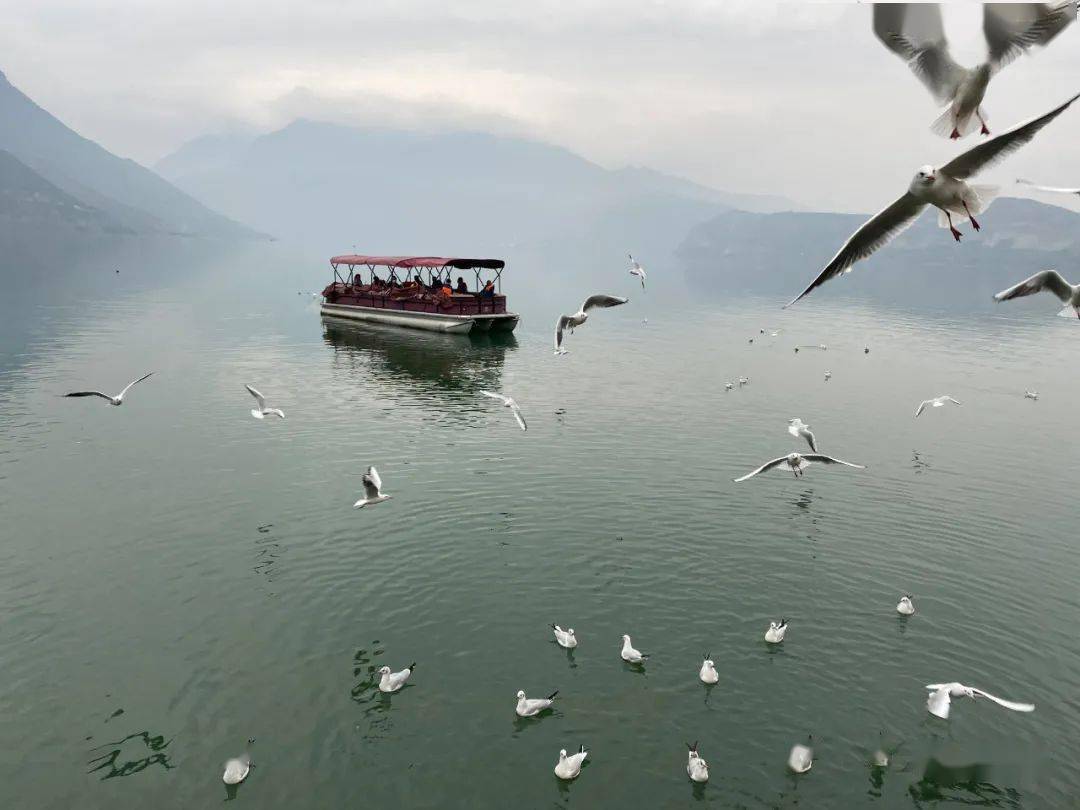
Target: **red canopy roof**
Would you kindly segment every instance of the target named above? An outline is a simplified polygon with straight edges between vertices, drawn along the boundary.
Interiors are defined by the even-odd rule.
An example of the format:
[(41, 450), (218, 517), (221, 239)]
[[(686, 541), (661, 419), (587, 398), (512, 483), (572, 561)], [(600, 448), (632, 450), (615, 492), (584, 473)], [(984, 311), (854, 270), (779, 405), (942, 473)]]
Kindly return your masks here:
[(393, 268), (444, 268), (449, 267), (461, 269), (481, 268), (486, 269), (501, 269), (506, 265), (503, 260), (495, 259), (395, 256), (342, 255), (333, 257), (329, 260), (332, 266), (344, 265), (353, 266), (361, 265), (382, 266)]

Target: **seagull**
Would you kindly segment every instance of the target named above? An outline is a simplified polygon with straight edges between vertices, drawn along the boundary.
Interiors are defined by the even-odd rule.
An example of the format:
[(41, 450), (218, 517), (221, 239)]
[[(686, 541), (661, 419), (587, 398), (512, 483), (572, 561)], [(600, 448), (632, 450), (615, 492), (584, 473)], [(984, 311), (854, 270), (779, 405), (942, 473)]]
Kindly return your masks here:
[(687, 743), (688, 751), (688, 761), (686, 770), (689, 777), (694, 783), (706, 783), (708, 780), (708, 769), (707, 762), (698, 754), (698, 742), (691, 744)]
[(586, 758), (588, 753), (582, 744), (577, 753), (568, 756), (565, 749), (560, 750), (559, 757), (559, 761), (555, 767), (554, 772), (557, 777), (564, 780), (571, 780), (576, 778), (580, 774), (583, 762)]
[(637, 664), (641, 664), (651, 656), (642, 653), (633, 647), (630, 636), (625, 634), (622, 636), (623, 642), (621, 653), (621, 658), (628, 663)]
[(795, 438), (802, 438), (806, 440), (812, 452), (816, 453), (817, 449), (815, 436), (811, 431), (809, 425), (802, 422), (800, 418), (797, 417), (789, 420), (788, 432)]
[(832, 373), (829, 369), (824, 372), (824, 377), (825, 381), (827, 381), (832, 378)]
[(629, 272), (632, 275), (639, 277), (643, 291), (645, 288), (646, 272), (640, 264), (634, 259), (632, 255), (628, 254), (631, 265)]
[(859, 469), (865, 469), (864, 465), (855, 464), (817, 453), (807, 454), (791, 453), (786, 456), (778, 458), (768, 462), (744, 476), (734, 479), (736, 483), (744, 481), (761, 473), (777, 467), (781, 467), (786, 470), (792, 471), (796, 478), (802, 475), (806, 467), (815, 462), (832, 465), (839, 464)]
[(999, 302), (1028, 296), (1045, 290), (1056, 295), (1067, 308), (1071, 308), (1080, 319), (1080, 284), (1076, 285), (1070, 284), (1056, 270), (1044, 270), (1005, 290), (994, 295), (994, 299)]
[(726, 382), (725, 383), (725, 390), (728, 391), (732, 390), (734, 388), (734, 384), (732, 382), (728, 381)]
[(699, 679), (706, 684), (716, 684), (719, 679), (718, 673), (712, 660), (710, 654), (706, 654), (699, 673)]
[(569, 327), (572, 335), (575, 328), (584, 324), (588, 318), (588, 312), (595, 307), (608, 308), (628, 303), (629, 298), (599, 294), (588, 297), (584, 302), (578, 312), (572, 315), (562, 315), (556, 324), (555, 341), (555, 354), (564, 354), (568, 352), (562, 346), (564, 329)]
[(961, 403), (949, 395), (942, 395), (929, 400), (922, 401), (916, 409), (914, 416), (917, 417), (922, 413), (927, 406), (938, 408), (943, 407), (946, 402), (951, 402), (957, 405), (961, 405)]
[(870, 351), (869, 347), (865, 347), (864, 350), (864, 354), (869, 354), (870, 352)]
[(795, 774), (801, 774), (809, 771), (812, 767), (813, 755), (813, 751), (809, 744), (812, 740), (812, 736), (809, 736), (807, 745), (797, 744), (793, 746), (789, 754), (788, 762), (788, 766)]
[(876, 768), (886, 768), (889, 764), (889, 756), (883, 749), (877, 749), (872, 756), (871, 761), (872, 766)]
[(1039, 395), (1038, 391), (1026, 390), (1025, 391), (1024, 397), (1034, 400), (1038, 400)]
[(1035, 708), (1033, 704), (1012, 702), (999, 698), (984, 691), (955, 682), (949, 683), (927, 685), (926, 688), (931, 692), (927, 700), (927, 710), (932, 714), (943, 719), (949, 718), (952, 697), (969, 697), (973, 698), (984, 697), (1012, 711), (1031, 712)]
[(64, 397), (79, 397), (96, 396), (108, 400), (113, 406), (120, 406), (123, 402), (124, 397), (131, 388), (136, 384), (145, 380), (153, 374), (153, 371), (130, 383), (115, 396), (111, 396), (98, 391), (83, 391), (67, 393)]
[(557, 642), (560, 646), (567, 649), (574, 649), (578, 644), (573, 628), (563, 630), (558, 624), (551, 624)]
[(765, 635), (765, 641), (773, 644), (783, 642), (788, 625), (786, 618), (782, 618), (779, 623), (775, 622), (770, 622), (770, 626)]
[[(237, 785), (245, 780), (254, 766), (249, 753), (245, 751), (240, 757), (230, 759), (226, 761), (222, 778), (225, 785)], [(254, 738), (248, 738), (248, 746), (255, 742)]]
[(546, 698), (538, 699), (527, 699), (525, 691), (519, 690), (517, 694), (516, 714), (520, 717), (532, 717), (551, 707), (555, 698), (558, 694), (558, 689)]
[(517, 422), (523, 431), (527, 431), (527, 426), (525, 421), (521, 414), (519, 406), (513, 398), (484, 390), (480, 390), (480, 394), (487, 397), (500, 401), (504, 407), (510, 408)]
[(386, 666), (381, 667), (378, 671), (380, 678), (378, 686), (379, 691), (386, 693), (393, 693), (399, 691), (405, 684), (415, 669), (416, 663), (414, 662), (401, 671), (395, 673), (391, 671), (390, 667)]
[(1060, 187), (1055, 187), (1036, 184), (1026, 179), (1017, 179), (1016, 183), (1022, 185), (1026, 185), (1036, 190), (1047, 192), (1080, 196), (1080, 188)]
[(383, 494), (381, 490), (382, 484), (380, 476), (374, 466), (369, 466), (363, 476), (362, 480), (365, 496), (354, 503), (354, 508), (361, 508), (367, 505), (375, 504), (394, 497), (387, 494)]
[(980, 228), (973, 216), (986, 208), (996, 190), (991, 187), (970, 185), (966, 182), (982, 170), (998, 162), (1033, 139), (1036, 133), (1067, 109), (1080, 95), (1077, 94), (1049, 112), (1019, 125), (964, 152), (940, 168), (928, 165), (920, 167), (904, 194), (862, 225), (847, 241), (807, 287), (786, 306), (790, 306), (824, 283), (851, 270), (857, 262), (870, 256), (911, 225), (928, 204), (939, 208), (939, 226), (948, 228), (957, 242), (962, 236), (952, 223), (953, 215), (969, 219), (976, 230)]
[(738, 384), (741, 386), (748, 384), (749, 382), (748, 378), (744, 376), (740, 376), (738, 379)]
[(916, 612), (910, 595), (903, 595), (896, 607), (897, 613), (904, 616), (911, 616)]
[(262, 420), (266, 415), (275, 415), (282, 419), (286, 416), (281, 409), (267, 407), (264, 396), (250, 385), (245, 384), (245, 387), (248, 391), (256, 400), (258, 405), (258, 409), (252, 409), (251, 413), (254, 418)]
[(988, 49), (987, 61), (973, 68), (962, 67), (952, 59), (944, 32), (940, 4), (874, 3), (873, 31), (885, 46), (903, 59), (938, 102), (947, 106), (930, 128), (937, 134), (957, 139), (974, 131), (976, 119), (981, 126), (981, 135), (989, 135), (987, 117), (981, 106), (991, 77), (1011, 61), (1034, 46), (1045, 46), (1077, 17), (1076, 1), (1045, 3), (988, 3), (983, 6), (983, 31)]

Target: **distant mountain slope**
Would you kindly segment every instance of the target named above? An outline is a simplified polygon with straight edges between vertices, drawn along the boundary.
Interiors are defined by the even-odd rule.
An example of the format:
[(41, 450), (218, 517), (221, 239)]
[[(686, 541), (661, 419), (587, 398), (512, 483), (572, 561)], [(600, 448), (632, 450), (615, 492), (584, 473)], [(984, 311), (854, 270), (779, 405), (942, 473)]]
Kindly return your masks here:
[(0, 148), (9, 152), (55, 186), (83, 203), (106, 212), (135, 232), (169, 233), (215, 237), (249, 237), (254, 235), (251, 230), (210, 210), (151, 171), (130, 160), (122, 159), (74, 132), (15, 88), (0, 71)]
[(227, 214), (280, 237), (317, 247), (328, 254), (355, 246), (367, 251), (445, 254), (559, 249), (620, 256), (628, 250), (672, 252), (690, 226), (729, 208), (728, 194), (647, 170), (609, 171), (562, 148), (518, 138), (463, 132), (427, 134), (298, 120), (281, 130), (252, 139), (244, 146), (235, 138), (206, 138), (190, 143), (156, 165), (162, 174), (196, 197)]
[[(1025, 199), (999, 198), (979, 220), (984, 229), (977, 234), (965, 224), (963, 242), (955, 245), (947, 230), (938, 229), (934, 212), (925, 212), (912, 228), (846, 275), (823, 285), (797, 306), (812, 305), (815, 299), (843, 296), (945, 306), (958, 302), (988, 304), (993, 293), (1043, 268), (1075, 266), (1080, 258), (1080, 214)], [(755, 214), (731, 210), (693, 228), (677, 251), (690, 285), (706, 294), (750, 293), (775, 296), (783, 304), (803, 290), (867, 216), (824, 213), (791, 213)]]

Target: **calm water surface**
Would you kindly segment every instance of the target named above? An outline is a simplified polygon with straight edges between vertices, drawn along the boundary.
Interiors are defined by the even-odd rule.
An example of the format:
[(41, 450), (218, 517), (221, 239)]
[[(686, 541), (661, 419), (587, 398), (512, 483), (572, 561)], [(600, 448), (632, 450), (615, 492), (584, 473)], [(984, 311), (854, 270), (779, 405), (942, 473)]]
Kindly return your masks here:
[[(830, 298), (784, 313), (770, 300), (702, 305), (669, 290), (655, 270), (645, 294), (616, 266), (604, 291), (632, 295), (631, 305), (599, 314), (567, 341), (571, 355), (552, 357), (550, 326), (558, 312), (594, 289), (572, 282), (561, 295), (511, 266), (506, 290), (526, 318), (513, 338), (471, 340), (324, 321), (306, 290), (321, 288), (326, 272), (271, 255), (207, 262), (165, 288), (136, 290), (129, 279), (80, 300), (37, 299), (20, 310), (25, 327), (0, 360), (0, 713), (0, 792), (6, 807), (69, 808), (208, 807), (229, 799), (258, 809), (376, 805), (407, 807), (1066, 807), (1080, 791), (1073, 755), (1080, 732), (1080, 668), (1075, 441), (1060, 428), (1076, 419), (1078, 324), (1053, 316), (1054, 306), (967, 316), (924, 316), (861, 307)], [(799, 481), (779, 471), (736, 486), (730, 479), (797, 447), (784, 428), (794, 415), (812, 424), (824, 451), (870, 466), (866, 471), (814, 467)], [(923, 683), (956, 679), (1038, 706), (1029, 716), (981, 702), (958, 701), (948, 724), (925, 713)], [(254, 735), (256, 770), (235, 794), (221, 785), (221, 764)], [(365, 465), (376, 464), (394, 501), (358, 512), (352, 509)], [(152, 369), (121, 408), (56, 395), (89, 385), (111, 391)], [(561, 690), (555, 713), (519, 722), (513, 709), (518, 688), (535, 695)], [(583, 776), (567, 787), (551, 774), (559, 748), (592, 750)], [(390, 698), (377, 693), (375, 669), (419, 662), (410, 687)], [(818, 757), (811, 773), (796, 780), (784, 770), (788, 748), (812, 732)], [(694, 788), (685, 777), (685, 741), (696, 740), (710, 764), (711, 783)], [(482, 387), (514, 394), (531, 425), (522, 435), (508, 412), (477, 396)], [(285, 422), (252, 420), (247, 381), (288, 413)], [(618, 656), (622, 632), (653, 657), (643, 672), (624, 666)], [(554, 645), (548, 623), (574, 626), (581, 644), (572, 655)], [(917, 401), (945, 392), (965, 403), (911, 418)], [(781, 613), (792, 622), (784, 645), (769, 649), (761, 635)], [(716, 659), (721, 683), (706, 689), (696, 678), (704, 653)], [(872, 770), (867, 761), (879, 744), (896, 751), (888, 770)], [(912, 592), (919, 612), (905, 621), (893, 612), (900, 593)], [(726, 394), (723, 383), (742, 374), (751, 384)], [(792, 352), (794, 344), (820, 344), (829, 350)]]

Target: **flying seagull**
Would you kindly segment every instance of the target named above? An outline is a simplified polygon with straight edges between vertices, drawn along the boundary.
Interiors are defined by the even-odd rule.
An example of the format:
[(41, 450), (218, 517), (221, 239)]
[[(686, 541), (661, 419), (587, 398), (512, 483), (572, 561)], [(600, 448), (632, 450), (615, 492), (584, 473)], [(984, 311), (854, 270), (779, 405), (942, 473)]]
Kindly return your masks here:
[[(248, 752), (244, 752), (240, 757), (232, 758), (226, 761), (222, 778), (225, 785), (238, 785), (246, 779), (254, 765)], [(248, 738), (248, 746), (255, 742), (254, 738)]]
[(999, 698), (982, 690), (966, 686), (956, 682), (926, 685), (926, 689), (930, 691), (927, 701), (927, 708), (928, 712), (942, 719), (949, 719), (951, 704), (951, 698), (969, 697), (973, 698), (984, 697), (1010, 710), (1024, 712), (1031, 712), (1035, 708), (1033, 704), (1013, 702)]
[(707, 653), (701, 667), (699, 674), (699, 678), (703, 683), (711, 685), (718, 683), (719, 677), (714, 662), (711, 658), (711, 655)]
[(380, 681), (378, 685), (379, 691), (386, 693), (393, 693), (399, 691), (406, 683), (415, 669), (416, 663), (414, 662), (400, 672), (392, 672), (389, 666), (384, 666), (379, 669)]
[(394, 497), (381, 492), (382, 483), (379, 474), (374, 466), (369, 466), (363, 476), (362, 480), (365, 496), (354, 503), (354, 508), (361, 508), (367, 505), (372, 505)]
[(910, 595), (903, 595), (896, 607), (897, 613), (904, 616), (911, 616), (916, 612)]
[(560, 750), (559, 757), (559, 761), (555, 767), (554, 772), (557, 777), (564, 780), (571, 780), (576, 778), (580, 774), (583, 762), (586, 758), (588, 753), (582, 744), (577, 753), (568, 756), (565, 749)]
[(1041, 3), (988, 3), (983, 5), (983, 31), (988, 50), (987, 60), (974, 68), (966, 68), (953, 61), (943, 27), (940, 5), (935, 3), (875, 3), (872, 30), (887, 48), (902, 58), (939, 103), (947, 106), (930, 128), (937, 134), (956, 139), (973, 132), (977, 121), (982, 135), (989, 135), (987, 114), (980, 108), (991, 77), (1022, 53), (1035, 46), (1045, 46), (1077, 17), (1076, 1)]
[(687, 742), (688, 754), (687, 773), (690, 779), (696, 783), (706, 783), (708, 780), (708, 769), (707, 762), (699, 755), (698, 748), (698, 743), (696, 740), (692, 745)]
[(1077, 94), (1048, 113), (1021, 124), (964, 152), (940, 168), (928, 165), (919, 169), (904, 194), (866, 222), (853, 234), (802, 293), (785, 306), (790, 306), (824, 283), (851, 270), (857, 262), (870, 256), (911, 225), (928, 204), (939, 208), (939, 226), (948, 228), (957, 242), (962, 236), (953, 223), (954, 214), (962, 221), (969, 218), (976, 231), (981, 228), (972, 216), (984, 210), (996, 192), (992, 187), (970, 185), (966, 182), (983, 169), (995, 164), (1033, 139), (1034, 135), (1068, 108), (1080, 95)]
[(520, 717), (532, 717), (551, 707), (555, 698), (558, 694), (558, 689), (546, 698), (538, 699), (528, 699), (524, 690), (518, 690), (517, 695), (516, 714)]
[(504, 407), (510, 408), (517, 422), (523, 431), (527, 430), (526, 422), (521, 414), (519, 406), (513, 398), (484, 390), (480, 390), (480, 394), (487, 397), (500, 401)]
[(1029, 390), (1025, 390), (1024, 397), (1037, 401), (1039, 397), (1039, 393), (1037, 391)]
[(623, 642), (623, 646), (620, 654), (622, 659), (628, 663), (637, 664), (641, 664), (651, 656), (642, 653), (633, 647), (630, 636), (625, 634), (622, 636)]
[(114, 397), (99, 391), (85, 391), (71, 392), (64, 395), (66, 397), (81, 397), (96, 396), (105, 399), (115, 406), (120, 406), (123, 402), (124, 397), (131, 388), (138, 383), (144, 381), (154, 373), (151, 372), (138, 379), (131, 382)]
[(766, 642), (775, 644), (783, 641), (785, 637), (788, 624), (787, 618), (782, 618), (779, 623), (774, 621), (770, 622), (770, 626), (764, 637)]
[(1016, 184), (1026, 185), (1036, 190), (1052, 193), (1055, 193), (1080, 196), (1080, 188), (1064, 187), (1055, 187), (1036, 184), (1031, 181), (1024, 179), (1017, 179)]
[(245, 384), (245, 387), (248, 391), (256, 400), (258, 405), (258, 409), (252, 409), (250, 414), (257, 419), (263, 419), (268, 415), (275, 415), (282, 419), (286, 416), (281, 409), (267, 407), (264, 396), (250, 385)]
[(568, 352), (562, 346), (564, 331), (568, 326), (572, 335), (575, 328), (584, 324), (588, 318), (588, 312), (595, 307), (608, 308), (628, 303), (629, 298), (599, 294), (588, 297), (584, 302), (578, 312), (572, 315), (562, 315), (557, 322), (555, 336), (555, 354), (564, 354)]
[(645, 288), (646, 272), (642, 266), (635, 260), (632, 255), (628, 254), (631, 265), (629, 270), (629, 274), (639, 277), (643, 291)]
[(815, 453), (802, 455), (798, 453), (791, 453), (786, 456), (775, 459), (766, 463), (760, 467), (741, 477), (732, 480), (737, 483), (744, 481), (761, 473), (777, 467), (790, 471), (797, 477), (803, 474), (806, 467), (815, 462), (829, 465), (838, 464), (864, 470), (866, 466), (851, 463), (824, 455)]
[(575, 631), (571, 628), (564, 630), (556, 623), (551, 625), (556, 640), (559, 646), (568, 649), (576, 648), (578, 642), (576, 638)]
[(814, 435), (811, 431), (809, 425), (802, 422), (800, 418), (797, 417), (789, 420), (789, 426), (787, 430), (793, 437), (805, 439), (813, 453), (817, 452), (816, 440)]
[(1055, 270), (1044, 270), (1005, 290), (994, 295), (994, 299), (999, 302), (1028, 296), (1044, 291), (1050, 292), (1057, 296), (1066, 307), (1071, 307), (1079, 319), (1080, 317), (1080, 284), (1074, 286), (1068, 282)]
[(807, 745), (797, 744), (793, 746), (789, 754), (788, 766), (794, 773), (799, 774), (806, 773), (811, 769), (813, 760), (813, 752), (810, 746), (813, 736), (809, 736)]
[(952, 397), (947, 395), (943, 395), (929, 400), (922, 401), (915, 411), (914, 416), (917, 417), (922, 413), (927, 406), (938, 408), (943, 407), (946, 402), (951, 402), (957, 405), (961, 405), (961, 403)]

